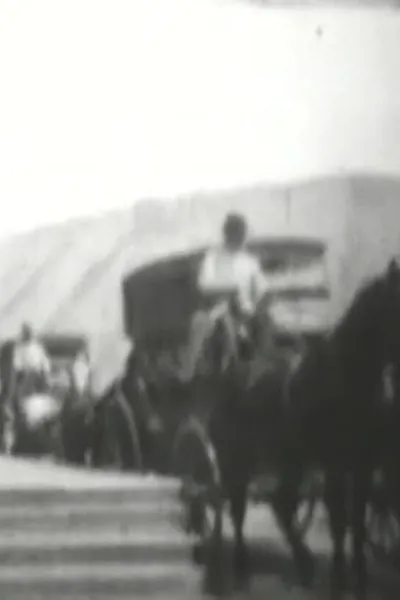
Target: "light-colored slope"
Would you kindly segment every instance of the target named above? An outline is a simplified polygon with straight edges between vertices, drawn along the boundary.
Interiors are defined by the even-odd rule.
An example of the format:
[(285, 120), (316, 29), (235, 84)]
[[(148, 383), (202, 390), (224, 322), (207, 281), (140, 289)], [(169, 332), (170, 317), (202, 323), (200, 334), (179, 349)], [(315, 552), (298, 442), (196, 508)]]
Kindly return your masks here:
[(58, 266), (60, 259), (74, 243), (74, 233), (69, 227), (58, 231), (37, 232), (25, 237), (19, 237), (2, 246), (0, 266), (2, 289), (0, 304), (2, 317), (7, 320), (12, 318), (19, 306), (30, 294), (32, 289), (36, 287), (43, 277), (53, 268)]
[(39, 329), (47, 329), (49, 324), (58, 331), (90, 331), (90, 322), (81, 328), (79, 321), (75, 324), (64, 322), (65, 314), (55, 319), (55, 313), (68, 306), (77, 305), (81, 295), (79, 291), (84, 282), (88, 280), (96, 265), (101, 272), (122, 234), (133, 227), (126, 214), (115, 213), (100, 218), (69, 223), (15, 238), (3, 244), (0, 250), (1, 255), (0, 266), (0, 319), (1, 337), (15, 334), (22, 320), (28, 319)]

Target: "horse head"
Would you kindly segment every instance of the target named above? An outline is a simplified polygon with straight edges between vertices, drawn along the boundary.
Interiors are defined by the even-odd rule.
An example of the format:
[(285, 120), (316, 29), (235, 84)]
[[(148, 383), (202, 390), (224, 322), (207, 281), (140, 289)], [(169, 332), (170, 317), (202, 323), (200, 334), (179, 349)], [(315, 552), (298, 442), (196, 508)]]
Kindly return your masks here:
[(400, 363), (400, 268), (396, 260), (392, 259), (382, 274), (369, 281), (359, 289), (348, 309), (332, 333), (331, 340), (338, 355), (342, 357), (342, 362), (347, 363), (354, 373), (358, 370), (364, 371), (364, 375), (380, 372), (389, 364)]
[(384, 339), (384, 346), (386, 354), (386, 361), (400, 369), (400, 266), (396, 259), (392, 259), (389, 263), (385, 274), (383, 278), (383, 299), (381, 311), (382, 325), (382, 335)]
[(384, 285), (383, 287), (384, 291), (385, 305), (382, 311), (384, 317), (383, 322), (385, 341), (386, 365), (385, 374), (386, 392), (390, 391), (390, 398), (400, 406), (400, 267), (398, 261), (393, 258), (389, 263), (383, 281)]

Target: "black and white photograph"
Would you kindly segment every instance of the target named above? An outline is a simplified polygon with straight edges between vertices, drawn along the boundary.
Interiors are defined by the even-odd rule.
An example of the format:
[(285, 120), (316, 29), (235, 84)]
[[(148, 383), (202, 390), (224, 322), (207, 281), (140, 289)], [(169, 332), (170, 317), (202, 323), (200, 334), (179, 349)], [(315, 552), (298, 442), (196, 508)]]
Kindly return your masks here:
[(399, 600), (400, 596), (400, 1), (373, 0), (29, 0), (0, 0), (0, 600)]

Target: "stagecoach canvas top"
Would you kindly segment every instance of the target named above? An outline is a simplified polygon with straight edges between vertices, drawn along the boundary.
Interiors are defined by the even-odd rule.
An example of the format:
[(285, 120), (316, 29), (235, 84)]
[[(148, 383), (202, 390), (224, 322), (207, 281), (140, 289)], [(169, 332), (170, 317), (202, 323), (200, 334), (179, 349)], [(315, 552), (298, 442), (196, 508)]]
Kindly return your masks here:
[[(197, 290), (196, 280), (199, 264), (204, 252), (203, 248), (153, 262), (139, 269), (123, 280), (125, 322), (126, 332), (137, 344), (144, 344), (148, 347), (157, 347), (178, 345), (186, 339), (190, 320), (195, 310), (201, 306), (201, 298)], [(277, 276), (282, 283), (282, 290), (272, 308), (275, 320), (289, 331), (323, 330), (326, 324), (329, 294), (329, 283), (325, 261), (326, 243), (318, 238), (302, 237), (270, 237), (252, 239), (249, 245), (249, 250), (259, 257), (264, 272), (272, 278)]]

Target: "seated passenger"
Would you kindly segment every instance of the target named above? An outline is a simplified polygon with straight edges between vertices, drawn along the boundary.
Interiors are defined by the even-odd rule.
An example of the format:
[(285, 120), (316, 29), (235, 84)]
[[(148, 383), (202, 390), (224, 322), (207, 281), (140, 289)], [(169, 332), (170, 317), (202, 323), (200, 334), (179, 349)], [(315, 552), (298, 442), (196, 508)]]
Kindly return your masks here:
[(43, 345), (39, 342), (34, 334), (32, 327), (28, 323), (22, 326), (20, 337), (15, 346), (13, 360), (13, 367), (17, 377), (26, 376), (33, 376), (33, 380), (46, 384), (51, 370), (51, 363), (47, 353)]
[[(198, 278), (198, 287), (203, 297), (211, 299), (212, 308), (208, 311), (199, 311), (194, 317), (191, 328), (186, 368), (182, 378), (189, 380), (194, 374), (206, 339), (211, 335), (216, 323), (222, 319), (227, 326), (226, 330), (233, 336), (239, 333), (245, 333), (249, 325), (253, 323), (259, 301), (264, 297), (269, 288), (269, 282), (265, 276), (256, 257), (249, 253), (245, 246), (247, 234), (247, 225), (245, 220), (241, 215), (231, 214), (226, 219), (223, 228), (223, 244), (218, 248), (208, 251), (200, 267)], [(231, 305), (230, 300), (235, 297), (235, 320), (245, 326), (237, 330), (231, 322)]]

